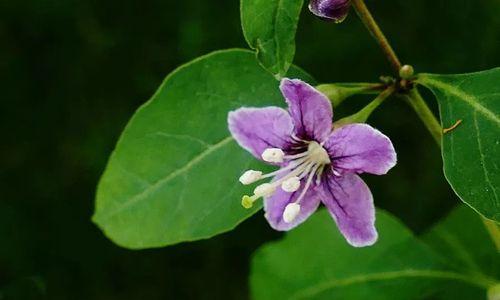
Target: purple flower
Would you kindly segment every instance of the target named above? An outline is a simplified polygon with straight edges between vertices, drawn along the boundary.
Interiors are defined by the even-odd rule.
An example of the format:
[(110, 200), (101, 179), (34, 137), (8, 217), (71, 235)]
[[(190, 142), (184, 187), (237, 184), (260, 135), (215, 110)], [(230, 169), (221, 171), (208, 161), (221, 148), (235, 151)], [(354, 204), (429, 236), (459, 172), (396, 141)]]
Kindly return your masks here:
[(337, 23), (342, 22), (346, 17), (348, 13), (350, 6), (350, 0), (311, 0), (309, 4), (309, 10), (314, 14), (319, 17), (335, 21)]
[(327, 97), (308, 84), (300, 80), (283, 79), (280, 88), (288, 105), (288, 111), (278, 107), (252, 108), (243, 108), (230, 112), (228, 118), (229, 130), (240, 146), (246, 149), (257, 158), (280, 167), (277, 171), (267, 174), (252, 170), (245, 172), (239, 180), (244, 184), (250, 184), (265, 178), (273, 178), (270, 182), (259, 185), (252, 196), (243, 196), (242, 205), (249, 209), (258, 198), (264, 197), (265, 217), (274, 229), (282, 231), (290, 230), (306, 220), (318, 207), (321, 202), (326, 206), (341, 232), (350, 244), (357, 247), (372, 245), (377, 239), (377, 232), (375, 228), (375, 212), (372, 195), (368, 187), (357, 174), (364, 172), (379, 175), (386, 174), (396, 163), (396, 154), (390, 139), (367, 124), (351, 124), (332, 130), (332, 106)]

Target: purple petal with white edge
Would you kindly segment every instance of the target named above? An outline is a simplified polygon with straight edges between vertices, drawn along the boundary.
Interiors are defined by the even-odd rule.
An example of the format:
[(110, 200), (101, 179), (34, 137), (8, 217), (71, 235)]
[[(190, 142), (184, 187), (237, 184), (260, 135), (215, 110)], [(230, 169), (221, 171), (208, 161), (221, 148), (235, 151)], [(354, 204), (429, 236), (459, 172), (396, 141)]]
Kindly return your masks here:
[(295, 134), (300, 138), (323, 142), (329, 136), (331, 132), (333, 112), (331, 103), (326, 96), (308, 84), (298, 79), (289, 79), (285, 78), (281, 82), (280, 88), (289, 106), (289, 112), (292, 117), (295, 128)]
[(397, 163), (397, 155), (390, 139), (379, 131), (366, 124), (349, 124), (333, 131), (333, 132), (323, 146), (327, 151), (337, 172), (341, 173), (348, 172), (353, 172), (360, 173), (364, 172), (379, 175), (385, 174)]
[(323, 179), (322, 188), (318, 190), (322, 201), (334, 219), (340, 231), (351, 245), (355, 247), (361, 247), (373, 245), (379, 237), (375, 227), (375, 210), (372, 195), (368, 187), (358, 175), (354, 174), (338, 177), (330, 173)]
[(287, 111), (281, 108), (275, 107), (267, 107), (265, 108), (241, 108), (235, 111), (230, 112), (228, 116), (228, 126), (231, 133), (239, 145), (254, 155), (257, 159), (262, 160), (261, 155), (266, 148), (275, 148), (286, 149), (289, 145), (291, 141), (291, 136), (293, 132), (293, 123)]
[(283, 219), (283, 214), (287, 205), (294, 202), (302, 192), (302, 187), (295, 192), (291, 193), (283, 191), (279, 186), (272, 196), (264, 198), (264, 206), (265, 216), (272, 228), (279, 231), (287, 231), (297, 226), (303, 222), (312, 214), (316, 211), (320, 203), (319, 196), (313, 187), (310, 187), (300, 202), (301, 209), (297, 217), (290, 223), (286, 223)]
[(350, 6), (350, 0), (311, 0), (309, 4), (309, 10), (314, 14), (319, 17), (335, 21), (335, 22), (339, 22), (343, 21), (346, 17), (348, 13)]

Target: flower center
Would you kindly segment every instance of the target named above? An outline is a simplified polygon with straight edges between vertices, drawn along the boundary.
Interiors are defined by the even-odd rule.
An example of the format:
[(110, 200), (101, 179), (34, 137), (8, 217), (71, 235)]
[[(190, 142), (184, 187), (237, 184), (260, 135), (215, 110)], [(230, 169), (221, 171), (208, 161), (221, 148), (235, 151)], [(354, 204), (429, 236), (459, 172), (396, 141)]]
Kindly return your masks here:
[(275, 177), (274, 181), (262, 184), (256, 187), (252, 196), (245, 195), (242, 199), (242, 206), (248, 209), (252, 207), (255, 201), (262, 197), (271, 197), (279, 186), (284, 192), (293, 193), (298, 191), (303, 184), (303, 187), (298, 197), (284, 209), (283, 220), (289, 224), (300, 214), (300, 203), (313, 183), (313, 180), (316, 175), (316, 185), (320, 184), (321, 176), (325, 166), (331, 163), (329, 155), (322, 145), (314, 141), (305, 141), (307, 148), (305, 151), (290, 155), (286, 155), (282, 149), (272, 148), (267, 149), (263, 152), (262, 157), (265, 161), (274, 163), (283, 162), (284, 166), (280, 169), (271, 173), (265, 174), (259, 171), (249, 170), (244, 173), (239, 179), (242, 184), (247, 185), (266, 178)]
[(329, 156), (327, 152), (321, 145), (314, 141), (309, 143), (308, 149), (307, 151), (308, 155), (312, 161), (318, 164), (322, 164), (323, 165), (332, 163), (331, 162)]

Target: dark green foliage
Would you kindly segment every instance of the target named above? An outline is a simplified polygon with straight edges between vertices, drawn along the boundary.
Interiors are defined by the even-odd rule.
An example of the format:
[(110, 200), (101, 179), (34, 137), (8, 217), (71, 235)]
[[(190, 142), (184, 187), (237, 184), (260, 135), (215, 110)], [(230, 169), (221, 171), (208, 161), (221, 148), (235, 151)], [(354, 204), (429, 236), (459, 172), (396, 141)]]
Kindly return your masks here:
[[(174, 246), (170, 248), (135, 252), (122, 249), (110, 242), (90, 220), (94, 207), (95, 187), (121, 131), (136, 109), (151, 97), (166, 75), (183, 63), (217, 49), (247, 46), (240, 29), (239, 2), (234, 0), (206, 1), (172, 1), (158, 0), (136, 1), (96, 1), (28, 0), (30, 1), (0, 1), (0, 85), (3, 91), (0, 106), (0, 235), (0, 289), (3, 295), (10, 295), (25, 278), (37, 278), (44, 288), (43, 293), (50, 299), (246, 299), (249, 255), (257, 246), (279, 236), (268, 228), (260, 214), (240, 226), (234, 231), (211, 240)], [(498, 40), (500, 36), (499, 2), (495, 0), (474, 1), (464, 0), (413, 0), (409, 1), (367, 1), (405, 63), (413, 64), (417, 72), (458, 73), (487, 69), (500, 65)], [(371, 122), (393, 139), (399, 155), (399, 165), (385, 178), (367, 178), (378, 206), (389, 210), (413, 229), (420, 232), (442, 216), (457, 201), (442, 176), (439, 152), (423, 127), (405, 104), (394, 99), (372, 116)], [(323, 22), (303, 10), (297, 36), (296, 64), (304, 67), (319, 81), (376, 81), (382, 70), (389, 72), (383, 57), (354, 14), (339, 26)], [(353, 111), (364, 103), (364, 99), (354, 100), (335, 112), (337, 118)]]

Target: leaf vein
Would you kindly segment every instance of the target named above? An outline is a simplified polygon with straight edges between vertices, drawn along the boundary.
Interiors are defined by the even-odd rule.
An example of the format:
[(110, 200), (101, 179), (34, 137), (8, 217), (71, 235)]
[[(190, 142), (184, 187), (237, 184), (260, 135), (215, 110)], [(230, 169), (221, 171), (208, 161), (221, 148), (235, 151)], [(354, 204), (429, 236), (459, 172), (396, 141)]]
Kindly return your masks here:
[(498, 208), (499, 205), (499, 201), (497, 193), (495, 188), (491, 181), (485, 160), (485, 158), (483, 150), (482, 143), (480, 135), (480, 131), (478, 122), (477, 117), (477, 113), (476, 111), (473, 115), (474, 125), (477, 136), (478, 148), (480, 155), (481, 163), (485, 179), (489, 186), (491, 187), (493, 194), (495, 198), (495, 203)]
[(175, 139), (186, 140), (192, 141), (198, 143), (203, 146), (207, 148), (208, 148), (212, 145), (198, 138), (188, 135), (183, 135), (166, 133), (164, 132), (159, 131), (157, 132), (156, 132), (152, 135), (162, 136), (162, 137)]
[(221, 142), (216, 143), (209, 147), (189, 161), (185, 166), (174, 171), (165, 177), (160, 179), (152, 184), (141, 192), (129, 198), (125, 202), (121, 203), (118, 207), (103, 216), (97, 218), (102, 222), (108, 220), (115, 215), (128, 208), (135, 205), (145, 198), (149, 194), (161, 187), (165, 184), (188, 171), (193, 167), (200, 162), (206, 157), (217, 150), (223, 147), (233, 140), (232, 137), (227, 137), (220, 141)]
[(422, 82), (427, 84), (441, 89), (455, 96), (465, 102), (472, 107), (475, 111), (479, 112), (487, 118), (491, 120), (497, 124), (497, 126), (500, 126), (500, 119), (490, 110), (479, 103), (478, 98), (472, 95), (467, 93), (463, 90), (457, 88), (449, 84), (430, 78), (426, 76), (423, 76), (420, 78)]
[(407, 270), (392, 271), (358, 275), (342, 279), (335, 279), (323, 282), (309, 288), (299, 291), (289, 299), (310, 299), (314, 296), (333, 288), (377, 281), (392, 280), (400, 278), (430, 278), (451, 280), (455, 280), (469, 283), (469, 284), (485, 288), (489, 287), (496, 283), (484, 278), (476, 278), (461, 274), (447, 271), (435, 270), (425, 270), (405, 269)]

